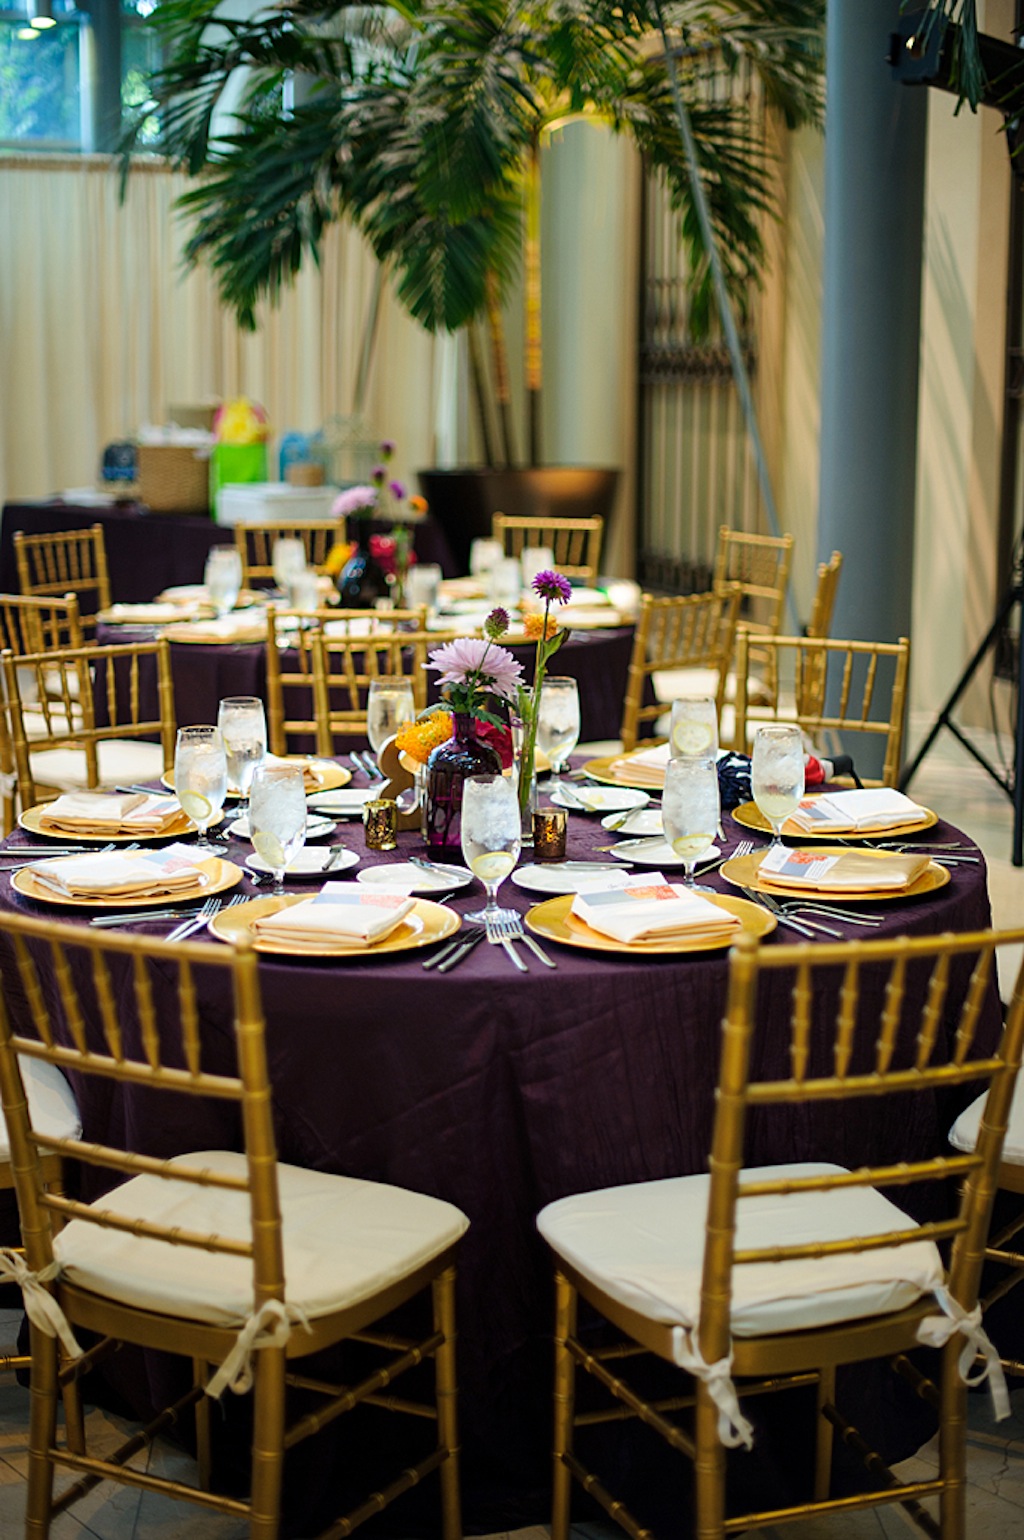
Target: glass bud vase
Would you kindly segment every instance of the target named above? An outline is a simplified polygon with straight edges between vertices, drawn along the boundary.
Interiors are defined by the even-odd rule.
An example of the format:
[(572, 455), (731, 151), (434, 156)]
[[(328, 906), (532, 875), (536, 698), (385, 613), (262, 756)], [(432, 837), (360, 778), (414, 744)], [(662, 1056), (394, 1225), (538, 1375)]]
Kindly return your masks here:
[(425, 831), (426, 843), (431, 850), (461, 858), (461, 812), (463, 783), (469, 776), (502, 772), (501, 760), (497, 750), (476, 736), (476, 720), (472, 715), (455, 712), (453, 736), (433, 750), (427, 764)]
[(387, 575), (371, 553), (369, 544), (370, 536), (370, 520), (363, 518), (351, 519), (349, 529), (350, 537), (356, 540), (356, 548), (337, 576), (336, 585), (342, 607), (373, 609), (378, 600), (389, 597), (389, 583)]

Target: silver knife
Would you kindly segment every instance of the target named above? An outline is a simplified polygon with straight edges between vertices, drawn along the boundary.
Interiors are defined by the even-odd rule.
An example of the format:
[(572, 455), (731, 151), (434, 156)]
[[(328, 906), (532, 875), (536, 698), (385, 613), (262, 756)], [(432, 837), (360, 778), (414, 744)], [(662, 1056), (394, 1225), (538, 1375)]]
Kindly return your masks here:
[(557, 967), (556, 962), (549, 956), (544, 951), (531, 935), (524, 930), (521, 936), (516, 937), (525, 943), (543, 964), (552, 969)]
[(467, 956), (485, 937), (485, 932), (481, 931), (462, 940), (453, 953), (446, 956), (436, 970), (440, 973), (445, 973), (453, 968)]
[(347, 848), (339, 844), (332, 847), (328, 856), (321, 869), (323, 873), (330, 871), (340, 859)]

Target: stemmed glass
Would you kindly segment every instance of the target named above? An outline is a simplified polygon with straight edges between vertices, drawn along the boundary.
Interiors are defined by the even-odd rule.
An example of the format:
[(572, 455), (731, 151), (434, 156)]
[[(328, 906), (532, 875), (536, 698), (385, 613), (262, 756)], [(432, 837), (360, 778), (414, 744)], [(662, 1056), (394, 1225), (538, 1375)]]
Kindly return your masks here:
[(712, 845), (720, 818), (720, 797), (716, 761), (710, 758), (674, 757), (667, 764), (662, 805), (662, 816), (665, 839), (684, 862), (684, 885), (695, 891), (699, 886), (694, 879), (694, 868), (697, 861)]
[(416, 714), (412, 679), (407, 676), (381, 676), (370, 681), (367, 705), (367, 735), (374, 753), (379, 753), (385, 742), (396, 733), (402, 723), (414, 720)]
[(505, 912), (497, 906), (496, 897), (499, 886), (515, 867), (521, 848), (521, 822), (516, 789), (513, 781), (498, 773), (468, 777), (463, 784), (461, 811), (461, 837), (463, 856), (470, 869), (485, 885), (487, 896), (485, 909), (464, 916), (470, 921), (483, 923), (501, 918)]
[(263, 702), (257, 696), (225, 697), (219, 703), (218, 722), (225, 748), (229, 789), (237, 792), (242, 800), (239, 809), (240, 814), (246, 811), (245, 804), (255, 769), (264, 759), (267, 749), (267, 726)]
[(307, 807), (302, 768), (298, 765), (262, 764), (254, 770), (250, 791), (249, 823), (251, 840), (256, 852), (274, 872), (273, 894), (280, 897), (284, 892), (284, 876), (289, 865), (305, 844)]
[(297, 573), (303, 571), (307, 564), (306, 550), (301, 537), (281, 536), (274, 541), (272, 552), (272, 565), (275, 584), (282, 592), (287, 593), (291, 582)]
[(204, 581), (209, 598), (219, 617), (223, 617), (234, 608), (241, 590), (243, 574), (240, 555), (234, 546), (214, 546), (210, 551), (205, 564)]
[(536, 745), (551, 761), (550, 791), (560, 786), (560, 776), (579, 740), (581, 723), (577, 679), (568, 677), (548, 676), (542, 681), (538, 706)]
[(758, 727), (754, 736), (751, 769), (751, 783), (753, 798), (759, 810), (771, 825), (773, 833), (770, 849), (782, 848), (781, 830), (787, 818), (796, 810), (805, 789), (805, 756), (800, 726), (783, 724), (769, 724)]
[(719, 746), (719, 730), (717, 706), (712, 696), (678, 698), (673, 701), (671, 709), (670, 742), (672, 756), (706, 758), (716, 758)]
[(220, 818), (227, 789), (227, 766), (224, 745), (219, 729), (211, 725), (200, 725), (180, 728), (177, 733), (174, 773), (175, 792), (182, 809), (199, 830), (198, 849), (208, 856), (219, 855), (218, 849), (208, 838), (207, 829)]

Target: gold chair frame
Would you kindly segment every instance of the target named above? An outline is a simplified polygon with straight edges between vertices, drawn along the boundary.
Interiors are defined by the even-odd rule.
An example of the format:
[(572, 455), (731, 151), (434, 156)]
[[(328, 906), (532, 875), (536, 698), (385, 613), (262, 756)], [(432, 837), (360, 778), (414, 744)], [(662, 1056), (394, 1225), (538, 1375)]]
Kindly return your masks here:
[(723, 525), (719, 530), (712, 579), (712, 589), (723, 594), (731, 583), (739, 582), (743, 596), (743, 623), (760, 635), (777, 634), (781, 625), (792, 560), (793, 537), (790, 533), (775, 537), (737, 531)]
[(656, 720), (668, 710), (667, 702), (643, 703), (645, 681), (657, 672), (697, 667), (717, 671), (716, 706), (721, 716), (742, 597), (740, 585), (734, 584), (724, 593), (705, 593), (680, 597), (656, 598), (647, 593), (642, 596), (629, 669), (621, 729), (622, 751), (627, 753), (636, 748), (640, 723)]
[(9, 650), (18, 655), (64, 648), (81, 648), (84, 644), (83, 626), (76, 594), (69, 592), (58, 598), (5, 594), (0, 594), (0, 651)]
[(21, 594), (27, 597), (47, 597), (64, 599), (72, 591), (81, 602), (82, 593), (96, 593), (95, 607), (80, 620), (87, 632), (95, 632), (95, 612), (110, 608), (111, 592), (102, 525), (97, 523), (88, 529), (29, 535), (19, 531), (14, 532), (13, 542)]
[(828, 562), (819, 564), (817, 571), (817, 583), (811, 613), (805, 628), (806, 636), (813, 638), (825, 638), (830, 634), (843, 558), (839, 551), (834, 551)]
[(305, 548), (307, 565), (323, 570), (330, 551), (337, 542), (346, 542), (345, 520), (287, 521), (279, 523), (235, 524), (234, 539), (242, 564), (243, 586), (248, 587), (262, 583), (274, 583), (273, 552), (275, 542), (280, 538), (301, 539)]
[[(864, 785), (897, 786), (901, 769), (910, 654), (910, 639), (902, 638), (896, 643), (875, 643), (811, 637), (752, 637), (741, 624), (736, 639), (736, 719), (734, 747), (740, 752), (748, 752), (754, 730), (764, 722), (793, 721), (814, 741), (827, 732), (882, 739), (883, 761), (880, 778), (861, 777)], [(757, 676), (750, 668), (754, 652), (767, 659), (776, 690), (772, 706), (755, 705), (750, 698), (750, 687)], [(779, 695), (790, 672), (792, 676), (792, 702), (783, 701)], [(883, 671), (889, 678), (880, 678), (879, 665), (889, 659)], [(890, 692), (887, 703), (882, 697), (885, 688)]]
[[(6, 987), (0, 999), (0, 1091), (8, 1123), (28, 1267), (44, 1278), (54, 1259), (53, 1226), (73, 1220), (195, 1250), (198, 1256), (251, 1259), (254, 1313), (270, 1301), (287, 1302), (277, 1166), (256, 954), (245, 944), (229, 950), (205, 944), (97, 934), (83, 928), (8, 914), (0, 917), (4, 983), (17, 981), (29, 1004), (35, 1036), (14, 1027), (8, 1012)], [(100, 1342), (71, 1364), (77, 1373), (102, 1361), (123, 1341), (177, 1353), (193, 1362), (191, 1390), (115, 1453), (101, 1459), (56, 1442), (56, 1341), (32, 1322), (32, 1392), (26, 1537), (45, 1540), (53, 1519), (105, 1478), (248, 1519), (253, 1540), (276, 1540), (285, 1452), (360, 1403), (435, 1421), (438, 1437), (432, 1452), (325, 1531), (325, 1537), (345, 1535), (434, 1470), (440, 1471), (444, 1540), (460, 1536), (456, 1402), (453, 1245), (366, 1299), (336, 1309), (254, 1352), (252, 1489), (249, 1502), (210, 1491), (210, 1410), (205, 1390), (211, 1366), (222, 1364), (238, 1337), (238, 1328), (171, 1315), (112, 1298), (60, 1277), (45, 1282), (72, 1327), (99, 1334)], [(191, 1163), (168, 1162), (102, 1142), (48, 1138), (32, 1131), (17, 1056), (23, 1053), (83, 1075), (175, 1094), (219, 1099), (237, 1107), (244, 1137), (244, 1176)], [(56, 1154), (123, 1177), (147, 1175), (248, 1194), (252, 1234), (245, 1240), (133, 1218), (44, 1190), (40, 1161)], [(199, 1487), (130, 1468), (122, 1462), (190, 1408), (196, 1412)], [(208, 969), (220, 974), (232, 990), (237, 1065), (234, 1073), (204, 1069), (198, 984)], [(345, 1339), (362, 1342), (389, 1354), (387, 1362), (353, 1386), (334, 1386), (290, 1370), (290, 1363)], [(377, 1328), (384, 1316), (429, 1288), (432, 1295), (432, 1329), (418, 1342)], [(431, 1356), (435, 1361), (436, 1395), (432, 1406), (390, 1394), (395, 1377)], [(321, 1397), (321, 1405), (287, 1425), (285, 1398), (290, 1385)], [(166, 994), (168, 976), (177, 984), (177, 1021), (171, 1025), (155, 1003)], [(80, 1479), (53, 1500), (53, 1476), (57, 1466), (78, 1473)], [(76, 982), (72, 961), (93, 986), (88, 999)], [(59, 1037), (55, 1017), (59, 1006), (67, 1037)]]
[(492, 519), (492, 534), (501, 544), (506, 556), (519, 558), (524, 549), (549, 546), (554, 552), (554, 567), (567, 577), (586, 583), (594, 583), (599, 575), (604, 526), (604, 520), (601, 516), (569, 517), (518, 516), (495, 513)]
[[(54, 748), (77, 748), (85, 754), (87, 787), (96, 789), (101, 783), (97, 748), (103, 741), (157, 739), (162, 747), (165, 773), (174, 765), (175, 719), (169, 643), (161, 637), (153, 641), (55, 650), (18, 656), (7, 650), (0, 657), (4, 674), (5, 700), (19, 798), (23, 809), (57, 792), (34, 779), (31, 754)], [(142, 672), (150, 661), (156, 669), (158, 716), (152, 719), (142, 715)], [(107, 721), (97, 726), (94, 683), (98, 669), (104, 673), (102, 692)], [(43, 732), (28, 738), (25, 725), (25, 704), (30, 704), (34, 717), (42, 718)], [(124, 682), (124, 670), (127, 674), (127, 699), (119, 709), (118, 684)], [(23, 705), (25, 689), (32, 699)]]
[[(938, 1308), (931, 1294), (912, 1306), (872, 1317), (757, 1336), (733, 1336), (731, 1329), (733, 1274), (748, 1265), (843, 1255), (918, 1242), (952, 1243), (945, 1283), (952, 1298), (968, 1313), (976, 1303), (999, 1161), (1024, 1035), (1024, 968), (1018, 978), (999, 1049), (971, 1058), (981, 1008), (994, 981), (996, 947), (1024, 940), (1020, 931), (764, 949), (746, 937), (732, 950), (712, 1150), (696, 1348), (706, 1366), (729, 1360), (740, 1398), (811, 1384), (818, 1385), (814, 1499), (788, 1507), (727, 1518), (725, 1508), (726, 1451), (718, 1434), (719, 1411), (704, 1380), (693, 1378), (694, 1393), (652, 1404), (625, 1381), (620, 1365), (631, 1355), (647, 1351), (673, 1364), (673, 1327), (624, 1305), (556, 1254), (555, 1429), (552, 1540), (569, 1540), (569, 1498), (573, 1479), (595, 1497), (634, 1540), (651, 1536), (573, 1452), (573, 1434), (577, 1426), (639, 1417), (695, 1463), (696, 1540), (708, 1540), (789, 1520), (900, 1501), (927, 1533), (945, 1540), (965, 1540), (966, 1388), (957, 1371), (964, 1341), (954, 1334), (943, 1349), (938, 1389), (903, 1357), (918, 1344), (917, 1327)], [(936, 1092), (980, 1082), (991, 1087), (976, 1152), (860, 1168), (848, 1173), (740, 1181), (747, 1110), (878, 1095)], [(960, 1184), (956, 1216), (877, 1235), (759, 1247), (736, 1249), (737, 1206), (749, 1198), (860, 1187), (896, 1187), (930, 1181)], [(939, 1476), (901, 1483), (834, 1405), (837, 1366), (885, 1356), (940, 1410)], [(791, 1075), (779, 1080), (752, 1080), (759, 978), (790, 971), (794, 974), (789, 1025)], [(868, 1494), (831, 1499), (828, 1495), (834, 1430), (859, 1452), (879, 1484)], [(908, 967), (932, 964), (912, 1054), (898, 1048)], [(829, 970), (838, 993), (830, 1073), (815, 1066), (826, 1064), (827, 1049), (812, 1030), (812, 998)], [(954, 961), (975, 958), (948, 1058), (937, 1052)], [(576, 1336), (577, 1297), (582, 1297), (625, 1335), (625, 1343), (592, 1351)], [(888, 977), (874, 1043), (857, 1027), (861, 973), (884, 967)], [(617, 1408), (575, 1416), (575, 1372), (582, 1367), (612, 1395)], [(922, 1514), (920, 1499), (939, 1495), (941, 1524)], [(692, 1408), (692, 1433), (666, 1414)]]

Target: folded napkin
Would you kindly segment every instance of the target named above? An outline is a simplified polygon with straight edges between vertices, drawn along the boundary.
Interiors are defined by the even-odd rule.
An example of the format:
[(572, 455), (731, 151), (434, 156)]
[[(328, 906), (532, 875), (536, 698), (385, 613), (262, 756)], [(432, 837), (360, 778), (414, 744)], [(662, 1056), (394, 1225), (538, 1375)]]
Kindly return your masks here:
[(180, 621), (168, 626), (164, 633), (168, 640), (183, 642), (212, 644), (225, 643), (257, 642), (266, 639), (266, 622), (261, 611), (247, 610), (236, 614), (231, 614), (208, 620)]
[(264, 765), (286, 768), (302, 769), (304, 789), (307, 794), (321, 790), (323, 782), (322, 770), (323, 761), (301, 756), (285, 758), (267, 754), (264, 759)]
[(312, 947), (319, 945), (328, 948), (339, 943), (369, 946), (390, 934), (415, 906), (413, 897), (396, 894), (370, 892), (337, 883), (327, 883), (320, 893), (312, 898), (257, 919), (252, 923), (252, 931), (258, 938), (299, 943)]
[(826, 834), (848, 832), (879, 831), (908, 824), (926, 822), (930, 816), (928, 811), (895, 789), (882, 787), (830, 793), (803, 799), (787, 823), (804, 832)]
[(834, 853), (820, 851), (783, 848), (768, 850), (758, 866), (758, 877), (774, 884), (830, 892), (859, 891), (901, 891), (910, 886), (931, 863), (928, 854), (871, 853), (852, 850)]
[(123, 832), (158, 834), (174, 824), (181, 812), (177, 798), (156, 794), (113, 794), (86, 792), (71, 792), (62, 795), (46, 806), (39, 816), (40, 828), (46, 830), (65, 830), (78, 833), (109, 834)]
[(671, 747), (667, 742), (658, 746), (615, 759), (611, 766), (611, 773), (619, 779), (627, 779), (631, 782), (641, 786), (659, 788), (664, 786), (666, 768), (671, 755)]
[[(98, 619), (109, 624), (142, 625), (153, 625), (171, 623), (183, 619), (183, 607), (180, 603), (170, 602), (162, 603), (119, 603), (100, 613)], [(198, 605), (189, 607), (198, 609)]]
[(121, 852), (75, 856), (36, 863), (30, 869), (39, 883), (61, 897), (115, 899), (170, 895), (194, 891), (208, 883), (209, 877), (194, 864), (194, 852), (187, 846), (176, 844), (159, 851)]
[(726, 939), (741, 926), (737, 917), (680, 885), (666, 881), (658, 872), (653, 879), (633, 875), (625, 882), (576, 893), (570, 911), (597, 932), (628, 944), (649, 941)]

